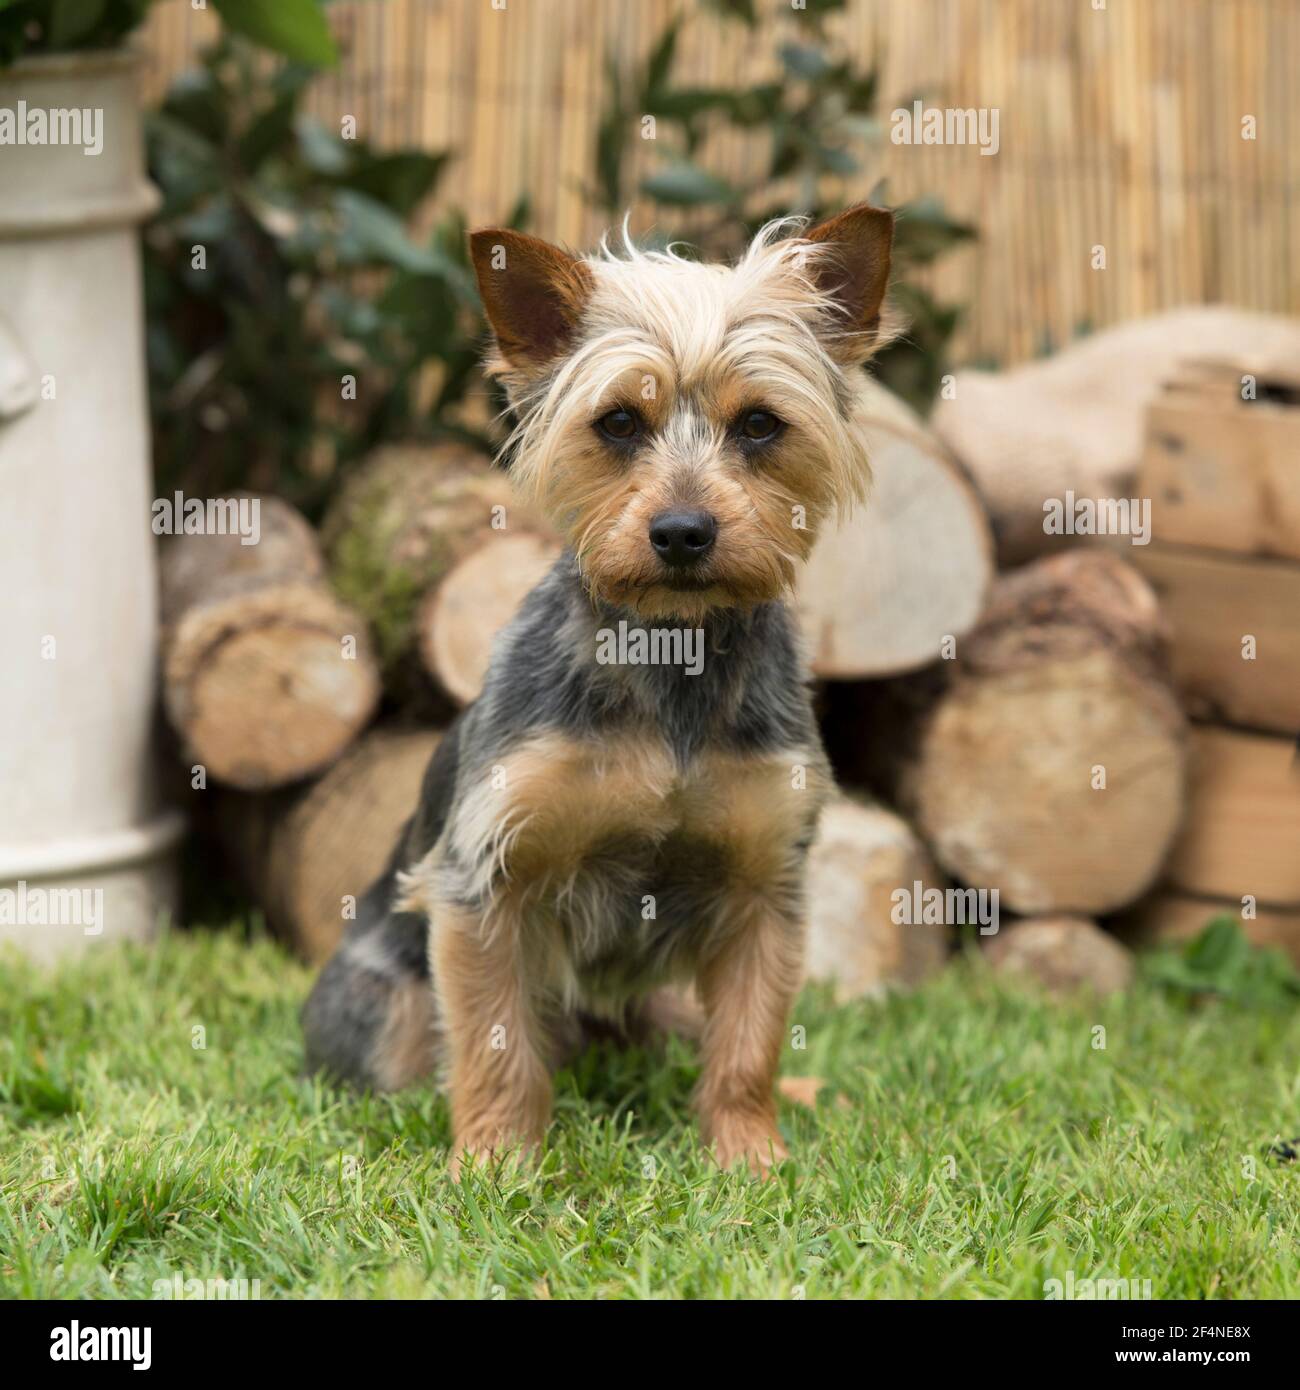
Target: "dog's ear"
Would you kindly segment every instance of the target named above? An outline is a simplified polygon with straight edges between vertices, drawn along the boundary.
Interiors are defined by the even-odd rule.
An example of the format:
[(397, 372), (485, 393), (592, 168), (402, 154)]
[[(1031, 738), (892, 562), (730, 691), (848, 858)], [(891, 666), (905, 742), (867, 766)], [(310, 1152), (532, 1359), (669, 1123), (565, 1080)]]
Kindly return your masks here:
[(805, 240), (827, 249), (810, 259), (809, 271), (817, 288), (832, 299), (843, 317), (830, 347), (832, 355), (844, 362), (863, 362), (881, 342), (882, 310), (889, 277), (894, 218), (891, 211), (860, 203), (813, 227), (803, 235)]
[(484, 229), (470, 234), (470, 249), (481, 297), (502, 357), (509, 366), (522, 371), (542, 366), (566, 350), (573, 337), (592, 284), (590, 272), (584, 263), (561, 249), (535, 237), (508, 229)]

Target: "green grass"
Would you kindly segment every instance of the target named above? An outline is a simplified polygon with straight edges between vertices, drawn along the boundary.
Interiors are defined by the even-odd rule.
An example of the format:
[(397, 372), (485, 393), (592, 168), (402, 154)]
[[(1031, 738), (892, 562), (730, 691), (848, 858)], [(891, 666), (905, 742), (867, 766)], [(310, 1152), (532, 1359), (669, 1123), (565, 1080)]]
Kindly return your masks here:
[(808, 1047), (786, 1053), (785, 1074), (824, 1076), (831, 1085), (814, 1112), (783, 1103), (781, 1121), (795, 1158), (767, 1185), (713, 1171), (697, 1152), (687, 1104), (695, 1070), (691, 1052), (590, 1055), (558, 1080), (555, 1122), (539, 1174), (447, 1181), (448, 1108), (428, 1088), (386, 1097), (353, 1096), (302, 1076), (297, 1010), (310, 976), (270, 943), (227, 935), (175, 934), (158, 950), (94, 954), (53, 974), (12, 962), (0, 967), (0, 1294), (24, 1297), (151, 1297), (155, 1279), (258, 1278), (262, 1296), (659, 1297), (1043, 1297), (1045, 1279), (1150, 1278), (1154, 1298), (1300, 1296), (1300, 1167), (1265, 1155), (1271, 1141), (1300, 1132), (1300, 1011), (1221, 1004), (1192, 1009), (1151, 982), (1106, 1003), (1048, 1004), (961, 965), (915, 994), (836, 1009), (823, 994), (806, 994), (794, 1013)]

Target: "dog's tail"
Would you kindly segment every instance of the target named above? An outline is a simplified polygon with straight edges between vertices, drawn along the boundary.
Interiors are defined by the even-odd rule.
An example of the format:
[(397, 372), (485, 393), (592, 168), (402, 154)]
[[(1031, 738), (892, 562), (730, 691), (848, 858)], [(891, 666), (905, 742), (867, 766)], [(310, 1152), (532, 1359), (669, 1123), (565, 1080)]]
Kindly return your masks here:
[(432, 1072), (438, 1064), (439, 1032), (436, 1006), (427, 960), (427, 926), (422, 915), (393, 909), (396, 872), (391, 868), (363, 898), (349, 935), (322, 971), (303, 1010), (307, 1066), (358, 1086), (381, 1090), (398, 1089)]
[(440, 1028), (428, 957), (428, 924), (423, 913), (400, 910), (399, 873), (428, 854), (441, 833), (453, 797), (458, 763), (459, 724), (457, 720), (444, 734), (426, 772), (418, 808), (401, 835), (385, 873), (362, 898), (346, 938), (321, 973), (302, 1012), (308, 1067), (363, 1087), (386, 1090), (401, 1088), (436, 1069), (440, 1058)]

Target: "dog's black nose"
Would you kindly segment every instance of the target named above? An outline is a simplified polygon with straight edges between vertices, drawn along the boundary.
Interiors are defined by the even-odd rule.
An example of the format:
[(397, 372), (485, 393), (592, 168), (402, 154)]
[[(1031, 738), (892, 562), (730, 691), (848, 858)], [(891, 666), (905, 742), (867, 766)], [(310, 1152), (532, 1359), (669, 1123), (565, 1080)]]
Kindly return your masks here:
[(649, 536), (652, 547), (666, 565), (676, 568), (686, 567), (697, 563), (705, 557), (713, 547), (717, 532), (717, 521), (711, 514), (701, 511), (668, 511), (656, 515), (650, 523)]

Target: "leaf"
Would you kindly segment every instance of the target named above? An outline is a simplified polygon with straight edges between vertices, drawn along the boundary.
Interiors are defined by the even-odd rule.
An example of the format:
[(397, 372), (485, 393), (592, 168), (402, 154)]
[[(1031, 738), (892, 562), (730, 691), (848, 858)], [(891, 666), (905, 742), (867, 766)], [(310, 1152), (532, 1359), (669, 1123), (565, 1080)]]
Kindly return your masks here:
[(74, 49), (95, 30), (103, 18), (106, 7), (106, 0), (51, 0), (47, 28), (47, 47), (56, 50)]
[(631, 119), (623, 98), (623, 78), (618, 64), (612, 54), (606, 54), (605, 74), (610, 101), (598, 126), (595, 149), (595, 172), (598, 188), (593, 200), (608, 211), (616, 210), (622, 202), (623, 159), (628, 137), (628, 125)]
[(211, 71), (205, 67), (182, 72), (169, 88), (160, 109), (168, 117), (193, 129), (215, 144), (225, 142), (231, 123), (231, 95), (221, 87)]
[(784, 178), (798, 167), (805, 154), (804, 142), (794, 127), (784, 121), (773, 124), (773, 146), (769, 169), (769, 178), (773, 180)]
[(697, 206), (713, 202), (728, 203), (735, 197), (731, 186), (723, 180), (689, 163), (681, 162), (663, 168), (642, 181), (641, 190), (645, 195), (659, 202), (676, 206)]
[(828, 146), (822, 146), (817, 153), (817, 163), (826, 171), (843, 176), (851, 176), (859, 171), (858, 161), (849, 151)]
[(372, 198), (405, 217), (413, 212), (434, 187), (449, 158), (446, 152), (407, 150), (375, 155), (366, 152), (353, 161), (352, 168), (342, 175), (339, 182)]
[(841, 119), (840, 128), (854, 138), (873, 141), (880, 139), (883, 133), (883, 127), (880, 121), (875, 117), (855, 115), (849, 115)]
[(261, 46), (315, 67), (328, 67), (337, 64), (338, 53), (329, 27), (316, 0), (223, 0), (213, 0), (214, 5), (229, 29)]
[(256, 171), (265, 159), (286, 143), (294, 128), (297, 107), (302, 87), (290, 86), (279, 94), (273, 104), (259, 115), (239, 139), (238, 146), (240, 163), (248, 172)]
[[(178, 220), (176, 226), (186, 246), (197, 244), (221, 247), (227, 252), (235, 248), (223, 244), (234, 239), (238, 221), (235, 209), (230, 199), (223, 194), (206, 202), (199, 211)], [(214, 277), (205, 274), (198, 277), (205, 286), (211, 286), (214, 292), (217, 288)], [(184, 262), (188, 266), (188, 254)]]
[(758, 20), (754, 0), (706, 0), (708, 7), (726, 18), (742, 20), (750, 29), (756, 27)]
[(977, 233), (973, 226), (950, 219), (936, 199), (923, 199), (900, 208), (895, 227), (894, 253), (900, 264), (926, 265), (958, 244), (976, 239)]
[(350, 151), (340, 137), (336, 136), (314, 117), (304, 114), (295, 123), (295, 130), (302, 159), (309, 169), (316, 173), (328, 176), (339, 175), (347, 169), (351, 161)]
[(863, 77), (850, 79), (846, 86), (846, 94), (847, 109), (855, 114), (875, 110), (878, 93), (878, 72), (873, 69)]
[(669, 77), (675, 57), (676, 46), (681, 24), (680, 19), (675, 19), (667, 28), (652, 53), (647, 65), (643, 92), (645, 105), (650, 108), (652, 99), (663, 88)]
[(1231, 917), (1221, 916), (1210, 922), (1201, 934), (1188, 945), (1184, 959), (1194, 972), (1206, 977), (1224, 977), (1245, 958), (1249, 949), (1244, 937)]
[(725, 90), (698, 88), (682, 88), (653, 94), (647, 94), (645, 104), (648, 113), (674, 120), (688, 121), (711, 110), (731, 110), (735, 101), (734, 94)]
[(1148, 956), (1145, 966), (1152, 979), (1195, 1000), (1216, 996), (1254, 1007), (1293, 1007), (1300, 990), (1300, 978), (1288, 958), (1279, 951), (1251, 947), (1235, 918), (1223, 914), (1211, 920), (1200, 934), (1177, 950), (1165, 950)]
[(164, 220), (192, 207), (199, 198), (218, 189), (222, 178), (221, 162), (217, 149), (204, 135), (166, 114), (159, 112), (146, 117), (150, 173), (164, 194), (164, 204), (159, 216)]
[(143, 22), (152, 0), (0, 0), (0, 64), (14, 61), (30, 48), (45, 51), (68, 51), (107, 47), (116, 43)]
[(747, 89), (737, 93), (727, 93), (728, 101), (726, 109), (731, 120), (743, 127), (752, 127), (776, 119), (780, 111), (783, 89), (780, 83), (771, 83)]
[(620, 108), (607, 113), (601, 122), (597, 133), (595, 158), (598, 193), (601, 205), (608, 210), (617, 210), (622, 200), (622, 156), (625, 143), (626, 117)]
[(820, 50), (805, 45), (787, 44), (780, 47), (779, 53), (783, 66), (791, 76), (811, 81), (816, 81), (826, 76), (831, 68), (830, 62)]
[(418, 272), (432, 273), (440, 269), (440, 262), (430, 250), (419, 247), (409, 239), (403, 221), (384, 205), (361, 193), (343, 187), (333, 194), (332, 205), (337, 218), (337, 249), (340, 260), (350, 264), (387, 264)]

